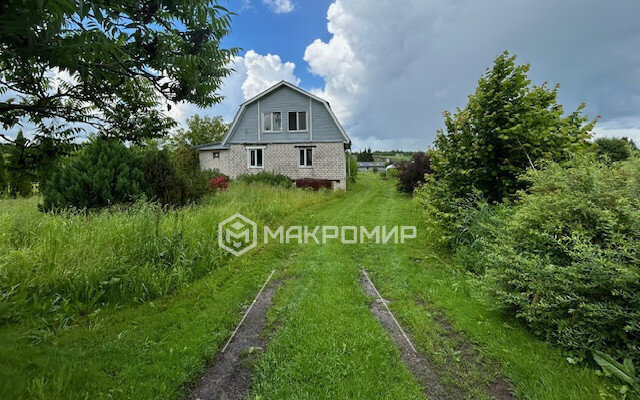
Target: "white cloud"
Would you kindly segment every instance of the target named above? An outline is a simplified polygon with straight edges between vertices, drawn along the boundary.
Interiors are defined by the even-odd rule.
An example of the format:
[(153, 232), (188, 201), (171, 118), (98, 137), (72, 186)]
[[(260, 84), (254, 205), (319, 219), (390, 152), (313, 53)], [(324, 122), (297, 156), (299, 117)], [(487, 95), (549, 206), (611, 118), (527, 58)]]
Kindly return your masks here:
[(294, 6), (291, 0), (261, 0), (268, 5), (271, 10), (275, 13), (279, 14), (292, 12), (294, 10)]
[(251, 98), (280, 81), (284, 80), (299, 86), (300, 80), (294, 75), (295, 64), (291, 62), (287, 62), (283, 63), (278, 55), (267, 54), (265, 57), (250, 49), (245, 55), (244, 60), (246, 71), (246, 77), (242, 85), (242, 89), (245, 99)]
[(228, 122), (232, 120), (240, 104), (272, 86), (282, 80), (298, 85), (300, 84), (300, 79), (294, 75), (295, 64), (291, 62), (282, 62), (281, 58), (277, 55), (268, 54), (263, 56), (250, 49), (243, 57), (236, 57), (231, 66), (235, 71), (224, 80), (219, 92), (225, 99), (219, 104), (206, 108), (200, 108), (194, 104), (184, 103), (174, 105), (168, 114), (184, 127), (187, 118), (193, 115), (210, 116), (220, 115)]
[(584, 101), (591, 116), (600, 114), (604, 117), (598, 125), (623, 129), (636, 127), (640, 114), (640, 65), (635, 50), (640, 44), (640, 36), (635, 29), (637, 22), (633, 16), (640, 13), (640, 2), (617, 2), (613, 5), (590, 2), (586, 6), (578, 0), (559, 2), (548, 0), (472, 0), (461, 2), (441, 0), (407, 0), (401, 3), (389, 0), (381, 0), (373, 6), (369, 0), (336, 0), (329, 6), (327, 28), (332, 37), (327, 41), (315, 40), (307, 47), (304, 58), (311, 72), (324, 78), (325, 86), (314, 92), (329, 100), (354, 142), (364, 146), (391, 148), (405, 146), (424, 149), (431, 144), (437, 130), (443, 126), (442, 111), (465, 106), (468, 94), (474, 91), (478, 78), (498, 54), (507, 50), (517, 55), (519, 63), (531, 63), (530, 76), (535, 83), (561, 83), (560, 100), (570, 112)]

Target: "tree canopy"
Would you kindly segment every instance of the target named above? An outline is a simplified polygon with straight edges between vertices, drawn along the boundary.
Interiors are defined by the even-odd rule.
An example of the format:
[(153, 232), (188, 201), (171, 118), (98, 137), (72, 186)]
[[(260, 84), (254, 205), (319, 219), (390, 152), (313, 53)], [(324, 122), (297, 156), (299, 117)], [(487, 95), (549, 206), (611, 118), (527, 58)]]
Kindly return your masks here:
[(238, 52), (237, 48), (223, 49), (220, 42), (229, 33), (231, 14), (214, 0), (124, 0), (115, 2), (74, 0), (6, 0), (0, 6), (0, 122), (5, 129), (27, 122), (36, 125), (36, 135), (63, 140), (75, 136), (82, 127), (92, 126), (104, 135), (132, 141), (164, 136), (174, 123), (160, 106), (166, 102), (188, 101), (201, 106), (210, 106), (222, 100), (217, 91), (223, 78), (230, 74), (229, 62)]
[(226, 124), (221, 116), (210, 117), (195, 115), (187, 119), (188, 129), (180, 129), (172, 139), (172, 143), (177, 146), (195, 146), (205, 144), (222, 140), (228, 129), (228, 124)]
[(464, 198), (475, 188), (491, 202), (499, 201), (523, 187), (523, 183), (519, 178), (527, 169), (534, 168), (541, 160), (556, 161), (566, 160), (574, 151), (587, 147), (595, 121), (589, 122), (587, 117), (582, 115), (584, 104), (580, 105), (577, 110), (565, 116), (562, 105), (557, 102), (558, 85), (550, 89), (546, 84), (539, 86), (532, 85), (527, 75), (530, 65), (516, 65), (514, 57), (505, 52), (496, 58), (493, 67), (489, 68), (479, 80), (475, 93), (469, 96), (468, 105), (463, 109), (459, 109), (453, 114), (444, 112), (446, 132), (438, 131), (432, 161), (436, 179), (450, 183), (449, 189), (454, 197)]

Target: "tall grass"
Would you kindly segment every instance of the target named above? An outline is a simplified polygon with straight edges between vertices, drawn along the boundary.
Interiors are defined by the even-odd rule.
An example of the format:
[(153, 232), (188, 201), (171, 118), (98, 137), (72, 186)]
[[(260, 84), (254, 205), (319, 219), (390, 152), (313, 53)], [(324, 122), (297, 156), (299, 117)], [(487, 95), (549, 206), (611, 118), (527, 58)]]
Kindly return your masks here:
[(276, 221), (304, 208), (326, 201), (340, 193), (309, 193), (305, 191), (235, 183), (228, 191), (204, 199), (200, 204), (178, 209), (165, 210), (155, 204), (139, 203), (127, 209), (111, 209), (88, 215), (78, 213), (44, 214), (37, 211), (38, 198), (0, 201), (0, 324), (21, 319), (27, 316), (39, 316), (63, 325), (80, 316), (89, 316), (97, 310), (107, 305), (146, 301), (169, 293), (208, 273), (223, 263), (227, 256), (217, 245), (217, 224), (238, 211), (258, 222)]

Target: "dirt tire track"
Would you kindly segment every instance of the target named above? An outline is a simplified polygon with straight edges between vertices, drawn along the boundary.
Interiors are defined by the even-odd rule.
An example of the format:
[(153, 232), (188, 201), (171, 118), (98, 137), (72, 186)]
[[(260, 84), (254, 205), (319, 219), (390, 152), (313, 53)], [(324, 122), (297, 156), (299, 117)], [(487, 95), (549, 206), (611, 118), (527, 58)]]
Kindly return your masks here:
[[(422, 384), (424, 394), (430, 399), (435, 400), (461, 400), (465, 398), (464, 393), (457, 388), (446, 387), (441, 381), (432, 362), (424, 355), (419, 352), (415, 353), (394, 321), (393, 316), (389, 314), (383, 304), (381, 304), (375, 289), (365, 276), (361, 274), (360, 281), (366, 294), (374, 299), (370, 305), (370, 309), (388, 333), (397, 347), (400, 351), (402, 359), (416, 380)], [(411, 340), (410, 334), (405, 332), (409, 338)]]
[(250, 312), (223, 353), (218, 353), (212, 365), (208, 367), (198, 379), (189, 396), (190, 399), (203, 400), (233, 400), (246, 398), (250, 391), (252, 374), (251, 355), (243, 355), (243, 349), (254, 348), (264, 349), (269, 339), (262, 334), (267, 322), (266, 313), (272, 304), (276, 291), (282, 282), (276, 282), (266, 287), (254, 304)]

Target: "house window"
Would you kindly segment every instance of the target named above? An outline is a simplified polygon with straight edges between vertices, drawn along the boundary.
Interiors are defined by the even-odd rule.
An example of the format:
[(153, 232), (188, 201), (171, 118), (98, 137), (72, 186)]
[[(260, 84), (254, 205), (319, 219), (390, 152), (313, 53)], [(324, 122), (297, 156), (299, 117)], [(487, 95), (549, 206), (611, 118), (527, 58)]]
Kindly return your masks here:
[(282, 112), (266, 112), (262, 113), (263, 129), (264, 132), (282, 132)]
[(313, 163), (312, 148), (300, 148), (299, 151), (299, 166), (302, 167), (312, 167)]
[(298, 131), (302, 132), (307, 130), (307, 114), (306, 110), (301, 112), (288, 112), (288, 121), (289, 131)]
[(263, 168), (263, 148), (252, 148), (247, 150), (248, 154), (248, 164), (249, 168)]
[(212, 158), (214, 159), (218, 159), (219, 157), (219, 152), (212, 152)]

